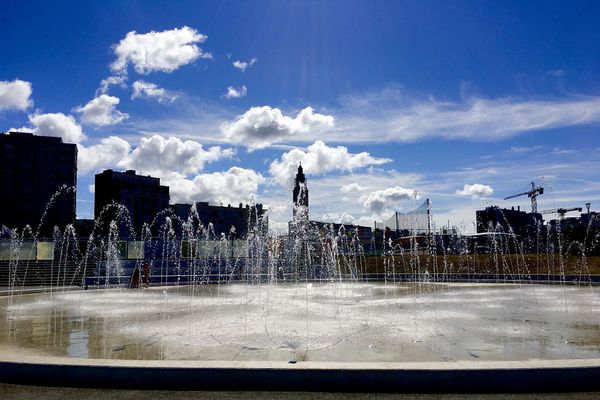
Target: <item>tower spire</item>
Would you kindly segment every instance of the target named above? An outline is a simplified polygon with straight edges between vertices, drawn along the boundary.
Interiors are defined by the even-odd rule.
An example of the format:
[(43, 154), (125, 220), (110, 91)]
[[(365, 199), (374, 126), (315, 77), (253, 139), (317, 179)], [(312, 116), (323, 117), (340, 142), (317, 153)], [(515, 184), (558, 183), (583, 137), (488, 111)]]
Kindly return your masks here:
[(300, 207), (302, 207), (306, 209), (305, 213), (308, 218), (308, 207), (309, 203), (308, 196), (308, 190), (306, 177), (303, 171), (301, 163), (299, 163), (298, 170), (294, 181), (293, 196), (293, 200), (294, 214), (296, 214), (296, 210)]

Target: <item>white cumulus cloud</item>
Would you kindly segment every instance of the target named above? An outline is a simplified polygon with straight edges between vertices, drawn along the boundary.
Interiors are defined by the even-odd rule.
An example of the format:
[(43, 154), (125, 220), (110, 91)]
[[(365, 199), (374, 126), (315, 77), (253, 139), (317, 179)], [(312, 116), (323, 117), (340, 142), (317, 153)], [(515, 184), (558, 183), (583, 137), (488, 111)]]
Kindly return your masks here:
[(476, 199), (481, 198), (486, 198), (492, 196), (494, 191), (492, 187), (488, 185), (478, 184), (465, 184), (462, 190), (456, 190), (456, 194), (460, 196), (471, 197)]
[(47, 113), (45, 114), (34, 114), (29, 116), (30, 123), (34, 125), (33, 130), (34, 134), (42, 136), (46, 136), (61, 137), (65, 142), (72, 143), (78, 143), (85, 139), (81, 126), (78, 124), (72, 116), (68, 116), (62, 113)]
[(191, 63), (199, 58), (212, 58), (211, 53), (205, 53), (197, 44), (205, 42), (207, 36), (188, 26), (159, 32), (153, 31), (141, 34), (131, 30), (119, 43), (113, 46), (113, 50), (117, 58), (110, 66), (113, 71), (120, 74), (126, 74), (128, 65), (132, 65), (138, 74), (146, 74), (156, 71), (171, 72), (184, 65)]
[(131, 99), (140, 98), (148, 98), (157, 100), (159, 102), (167, 101), (173, 103), (171, 102), (175, 101), (179, 96), (165, 89), (160, 87), (153, 83), (146, 82), (141, 80), (133, 82), (133, 91)]
[(237, 167), (232, 167), (228, 171), (200, 174), (190, 179), (178, 174), (172, 174), (163, 178), (162, 183), (170, 186), (170, 194), (172, 202), (181, 202), (208, 201), (212, 203), (237, 206), (239, 202), (248, 203), (253, 201), (256, 197), (259, 186), (264, 180), (263, 176), (253, 170)]
[(81, 119), (83, 123), (101, 126), (113, 125), (121, 122), (128, 118), (128, 114), (123, 113), (117, 110), (116, 106), (120, 103), (120, 99), (116, 97), (103, 94), (93, 99), (84, 106), (76, 107), (75, 111), (81, 114)]
[(228, 99), (233, 98), (238, 98), (246, 96), (247, 92), (247, 87), (244, 85), (238, 88), (231, 86), (230, 85), (227, 89), (227, 93), (223, 96)]
[(355, 220), (354, 216), (346, 212), (343, 212), (339, 213), (326, 213), (321, 217), (321, 221), (326, 222), (346, 224), (353, 224)]
[(379, 215), (388, 210), (395, 208), (402, 200), (418, 200), (421, 196), (414, 190), (398, 186), (375, 191), (363, 197), (363, 206), (366, 211)]
[(232, 63), (232, 64), (235, 68), (240, 69), (243, 73), (248, 68), (252, 67), (257, 61), (257, 58), (253, 58), (249, 61), (243, 61), (237, 60)]
[(99, 171), (103, 169), (115, 167), (131, 152), (131, 146), (127, 141), (119, 137), (112, 136), (104, 138), (97, 144), (89, 146), (78, 145), (78, 169), (80, 173), (95, 172)]
[(300, 163), (301, 163), (305, 173), (316, 175), (334, 171), (350, 171), (372, 165), (380, 165), (391, 161), (390, 159), (373, 157), (368, 152), (354, 153), (350, 153), (346, 147), (341, 146), (331, 147), (321, 141), (316, 141), (305, 150), (299, 149), (293, 149), (283, 154), (280, 160), (276, 160), (271, 163), (269, 170), (275, 181), (283, 185), (289, 185), (293, 178)]
[(79, 145), (78, 167), (81, 172), (97, 171), (108, 168), (133, 169), (143, 174), (148, 174), (159, 177), (177, 176), (183, 179), (187, 176), (199, 173), (206, 164), (225, 158), (231, 158), (234, 154), (234, 149), (223, 149), (218, 146), (212, 146), (206, 150), (200, 143), (190, 140), (186, 141), (173, 137), (166, 138), (160, 135), (154, 135), (147, 138), (141, 138), (138, 144), (134, 147), (124, 139), (114, 136), (103, 138), (99, 143), (89, 146)]
[(218, 146), (209, 147), (206, 151), (200, 143), (191, 140), (183, 141), (181, 139), (173, 137), (166, 138), (158, 134), (148, 138), (142, 138), (136, 148), (119, 163), (122, 167), (137, 170), (146, 174), (150, 174), (160, 176), (166, 175), (172, 172), (176, 172), (184, 175), (197, 173), (202, 170), (205, 164), (233, 156), (234, 152), (232, 149), (222, 149)]
[(334, 126), (334, 120), (333, 116), (319, 114), (314, 112), (311, 107), (307, 107), (300, 111), (295, 118), (285, 116), (280, 109), (267, 106), (253, 107), (248, 110), (242, 115), (238, 116), (233, 122), (223, 123), (221, 129), (229, 140), (236, 143), (242, 143), (253, 149), (266, 147), (273, 143), (281, 141), (299, 134), (319, 132)]
[(30, 99), (32, 92), (32, 86), (30, 82), (17, 79), (13, 81), (0, 81), (0, 111), (7, 110), (19, 110), (23, 111), (28, 109), (32, 104), (32, 100)]

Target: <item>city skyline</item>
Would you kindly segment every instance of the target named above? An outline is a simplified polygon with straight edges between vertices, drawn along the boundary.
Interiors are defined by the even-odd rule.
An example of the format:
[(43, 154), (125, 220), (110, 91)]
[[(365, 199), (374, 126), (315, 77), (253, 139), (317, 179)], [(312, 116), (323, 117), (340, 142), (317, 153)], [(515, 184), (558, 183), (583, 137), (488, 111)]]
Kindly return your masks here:
[[(215, 204), (257, 201), (269, 209), (272, 228), (284, 231), (291, 216), (292, 179), (301, 161), (310, 182), (311, 218), (370, 225), (397, 210), (406, 212), (426, 198), (432, 199), (434, 221), (438, 227), (449, 223), (474, 230), (475, 210), (491, 205), (530, 207), (526, 197), (503, 202), (503, 197), (526, 190), (532, 179), (547, 189), (538, 199), (540, 209), (580, 206), (589, 201), (595, 210), (600, 199), (600, 138), (597, 132), (600, 121), (600, 61), (593, 56), (600, 43), (600, 29), (594, 22), (599, 6), (593, 3), (528, 3), (332, 2), (176, 3), (114, 3), (109, 7), (63, 3), (8, 2), (3, 4), (0, 21), (12, 38), (0, 42), (0, 50), (7, 55), (0, 77), (0, 131), (21, 130), (58, 137), (78, 145), (78, 218), (93, 216), (93, 175), (105, 169), (132, 170), (155, 176), (171, 188), (171, 202), (208, 201)], [(33, 16), (27, 12), (33, 6), (39, 9)]]

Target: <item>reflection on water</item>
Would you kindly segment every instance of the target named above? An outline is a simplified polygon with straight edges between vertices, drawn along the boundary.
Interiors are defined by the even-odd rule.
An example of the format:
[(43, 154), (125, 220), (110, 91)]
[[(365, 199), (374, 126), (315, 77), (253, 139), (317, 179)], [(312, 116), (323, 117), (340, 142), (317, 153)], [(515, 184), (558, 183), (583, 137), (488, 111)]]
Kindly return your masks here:
[(600, 358), (600, 288), (592, 287), (530, 285), (420, 284), (316, 283), (287, 285), (204, 285), (138, 290), (116, 289), (81, 291), (13, 297), (10, 307), (6, 298), (0, 298), (0, 342), (16, 349), (28, 349), (44, 354), (73, 357), (135, 359), (266, 360), (367, 361), (510, 360), (537, 358)]
[(67, 352), (68, 356), (73, 357), (81, 357), (85, 358), (89, 357), (88, 352), (88, 332), (85, 330), (78, 330), (76, 329), (69, 332), (69, 344), (67, 348)]

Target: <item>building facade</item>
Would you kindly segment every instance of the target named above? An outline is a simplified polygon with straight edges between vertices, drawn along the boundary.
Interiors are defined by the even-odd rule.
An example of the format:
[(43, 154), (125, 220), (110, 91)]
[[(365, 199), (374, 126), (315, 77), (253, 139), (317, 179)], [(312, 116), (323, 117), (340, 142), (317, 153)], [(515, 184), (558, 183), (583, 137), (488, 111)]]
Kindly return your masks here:
[(318, 231), (321, 236), (329, 234), (338, 235), (345, 235), (349, 241), (354, 239), (366, 250), (372, 247), (373, 235), (373, 229), (370, 227), (351, 224), (346, 224), (318, 221), (310, 221), (310, 226)]
[(542, 214), (536, 213), (528, 213), (519, 209), (521, 208), (502, 209), (496, 206), (492, 206), (482, 210), (476, 210), (476, 221), (477, 233), (492, 232), (501, 231), (505, 233), (513, 233), (518, 236), (524, 237), (535, 236), (540, 228), (543, 224)]
[[(7, 134), (0, 134), (0, 187), (2, 191), (0, 198), (0, 224), (10, 228), (22, 229), (26, 225), (30, 225), (34, 233), (39, 227), (41, 236), (51, 236), (54, 226), (63, 227), (74, 222), (76, 214), (76, 196), (75, 191), (77, 175), (77, 148), (75, 144), (63, 143), (62, 138), (39, 136), (22, 132), (11, 132)], [(43, 223), (40, 223), (46, 210)], [(54, 195), (53, 201), (48, 204)]]
[[(195, 207), (198, 220), (206, 227), (211, 226), (210, 234), (217, 238), (223, 235), (229, 238), (245, 238), (251, 228), (259, 227), (264, 234), (268, 228), (268, 221), (262, 204), (250, 205), (243, 205), (239, 203), (238, 207), (210, 205), (208, 202), (196, 202)], [(176, 216), (185, 222), (192, 211), (192, 204), (174, 204), (170, 206)]]
[[(151, 224), (159, 213), (169, 207), (169, 187), (160, 185), (160, 179), (155, 177), (138, 175), (134, 170), (128, 170), (124, 172), (119, 172), (111, 170), (107, 170), (95, 175), (95, 195), (94, 214), (96, 221), (100, 218), (106, 206), (114, 202), (125, 206), (129, 213), (134, 230), (139, 233), (144, 224)], [(113, 215), (102, 217), (110, 219)]]

